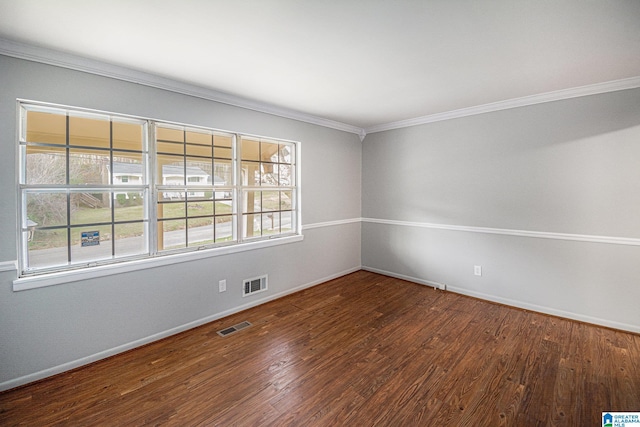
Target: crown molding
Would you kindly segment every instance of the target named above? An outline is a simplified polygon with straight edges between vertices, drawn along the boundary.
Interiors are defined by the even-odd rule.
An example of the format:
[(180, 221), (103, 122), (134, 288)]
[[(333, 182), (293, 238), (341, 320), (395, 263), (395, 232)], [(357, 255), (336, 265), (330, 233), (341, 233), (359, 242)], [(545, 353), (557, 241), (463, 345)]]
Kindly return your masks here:
[(409, 119), (375, 125), (364, 128), (257, 101), (140, 71), (63, 52), (6, 39), (0, 38), (0, 54), (12, 57), (117, 79), (183, 94), (242, 108), (356, 134), (362, 142), (367, 134), (402, 128), (508, 109), (543, 103), (640, 87), (640, 76), (534, 95), (470, 107)]
[(634, 89), (640, 87), (640, 76), (630, 78), (600, 83), (523, 97), (444, 112), (411, 119), (403, 120), (371, 126), (364, 129), (366, 135), (367, 134), (420, 125), (446, 120), (525, 106), (568, 99), (629, 89)]
[(364, 137), (364, 130), (356, 126), (273, 105), (186, 83), (137, 70), (83, 57), (76, 55), (6, 39), (0, 38), (0, 54), (12, 57), (98, 75), (196, 97), (233, 106), (295, 120), (355, 134), (359, 136), (361, 141)]

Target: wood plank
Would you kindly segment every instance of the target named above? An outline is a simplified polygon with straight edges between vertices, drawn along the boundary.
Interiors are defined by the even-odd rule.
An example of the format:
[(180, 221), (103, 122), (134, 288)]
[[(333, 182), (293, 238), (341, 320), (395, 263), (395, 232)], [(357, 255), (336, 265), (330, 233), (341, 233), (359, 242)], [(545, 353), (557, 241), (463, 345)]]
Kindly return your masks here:
[[(640, 411), (640, 335), (618, 331), (495, 304), (372, 273), (362, 270), (99, 362), (0, 394), (0, 425), (267, 425), (379, 425), (560, 426), (593, 425), (603, 411)], [(247, 319), (254, 325), (228, 337), (217, 336), (216, 331)]]

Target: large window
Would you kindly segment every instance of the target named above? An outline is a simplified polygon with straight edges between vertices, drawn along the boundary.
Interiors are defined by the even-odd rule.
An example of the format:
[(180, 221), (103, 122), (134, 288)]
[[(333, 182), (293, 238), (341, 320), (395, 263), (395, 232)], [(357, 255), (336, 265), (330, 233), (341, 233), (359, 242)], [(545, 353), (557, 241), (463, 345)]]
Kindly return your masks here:
[(20, 103), (20, 165), (19, 188), (21, 228), (20, 251), (20, 269), (23, 276), (216, 247), (233, 245), (299, 233), (298, 215), (299, 207), (296, 177), (296, 143), (253, 137), (215, 130), (117, 115), (29, 103)]

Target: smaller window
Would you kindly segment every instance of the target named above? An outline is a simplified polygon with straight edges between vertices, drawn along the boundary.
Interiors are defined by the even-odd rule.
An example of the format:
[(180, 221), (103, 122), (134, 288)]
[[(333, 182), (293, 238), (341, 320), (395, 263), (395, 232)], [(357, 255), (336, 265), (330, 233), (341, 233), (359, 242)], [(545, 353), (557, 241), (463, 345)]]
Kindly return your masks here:
[(295, 168), (295, 145), (291, 143), (250, 137), (242, 137), (240, 150), (241, 166), (241, 177), (243, 186), (242, 197), (242, 237), (246, 240), (293, 233), (297, 228)]

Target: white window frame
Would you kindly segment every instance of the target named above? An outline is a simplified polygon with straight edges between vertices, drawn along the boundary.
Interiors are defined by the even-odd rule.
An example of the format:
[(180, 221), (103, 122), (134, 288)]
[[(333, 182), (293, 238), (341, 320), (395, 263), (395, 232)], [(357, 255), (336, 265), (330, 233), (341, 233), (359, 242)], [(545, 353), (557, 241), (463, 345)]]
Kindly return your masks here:
[[(218, 129), (95, 110), (18, 99), (18, 146), (23, 130), (23, 105), (45, 110), (48, 108), (67, 111), (74, 114), (94, 114), (121, 118), (127, 120), (145, 121), (146, 125), (146, 170), (147, 182), (141, 182), (140, 186), (148, 188), (148, 196), (144, 206), (145, 214), (148, 219), (146, 234), (147, 253), (140, 255), (74, 265), (38, 269), (27, 271), (28, 242), (25, 238), (27, 212), (26, 203), (23, 199), (23, 190), (28, 187), (24, 178), (26, 159), (22, 156), (23, 149), (19, 147), (18, 166), (21, 176), (18, 183), (17, 193), (18, 203), (18, 277), (13, 283), (13, 289), (16, 291), (60, 284), (159, 266), (257, 249), (295, 242), (303, 240), (301, 221), (301, 186), (300, 177), (301, 143), (296, 141), (238, 133)], [(156, 124), (181, 127), (235, 135), (232, 164), (235, 174), (233, 185), (233, 205), (235, 242), (220, 244), (212, 244), (169, 251), (157, 250), (157, 195), (163, 186), (157, 184), (155, 165), (156, 164), (155, 129)], [(238, 150), (239, 141), (243, 138), (255, 138), (292, 145), (296, 151), (293, 161), (295, 183), (291, 187), (294, 194), (292, 231), (273, 235), (243, 238), (241, 204), (244, 187), (239, 176), (241, 165)], [(185, 181), (185, 188), (190, 184)]]

